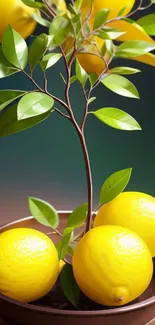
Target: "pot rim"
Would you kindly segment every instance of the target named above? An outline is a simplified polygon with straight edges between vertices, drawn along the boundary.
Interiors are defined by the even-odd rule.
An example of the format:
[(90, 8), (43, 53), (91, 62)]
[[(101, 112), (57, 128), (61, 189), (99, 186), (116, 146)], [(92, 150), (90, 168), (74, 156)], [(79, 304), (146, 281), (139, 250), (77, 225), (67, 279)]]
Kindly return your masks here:
[[(27, 309), (37, 311), (44, 313), (46, 312), (46, 313), (58, 315), (63, 316), (99, 316), (110, 315), (123, 313), (132, 311), (137, 309), (146, 308), (146, 307), (155, 303), (155, 295), (141, 302), (126, 306), (125, 307), (113, 308), (107, 310), (89, 311), (79, 311), (63, 310), (53, 309), (47, 306), (48, 307), (42, 306), (44, 307), (33, 305), (34, 304), (31, 305), (26, 303), (20, 302), (14, 299), (8, 297), (0, 293), (0, 299), (1, 299), (9, 303), (13, 303), (13, 304), (21, 307)], [(0, 226), (0, 231), (6, 228), (7, 227), (12, 226), (20, 222), (21, 222), (33, 219), (33, 218), (34, 217), (31, 216), (27, 217), (18, 219), (15, 221)], [(65, 214), (70, 213), (73, 211), (64, 210), (60, 210), (62, 211), (56, 211), (60, 214)]]

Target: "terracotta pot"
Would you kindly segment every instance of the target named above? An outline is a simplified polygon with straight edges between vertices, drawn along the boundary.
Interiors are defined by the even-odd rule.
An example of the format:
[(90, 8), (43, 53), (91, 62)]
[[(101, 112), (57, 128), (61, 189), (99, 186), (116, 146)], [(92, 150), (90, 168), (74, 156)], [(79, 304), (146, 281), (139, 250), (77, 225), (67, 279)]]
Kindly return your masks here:
[[(0, 294), (0, 316), (7, 322), (12, 325), (49, 325), (53, 324), (62, 325), (115, 325), (155, 325), (155, 274), (150, 285), (143, 295), (130, 305), (119, 308), (116, 308), (98, 311), (77, 311), (55, 310), (48, 307), (43, 307), (21, 303), (6, 297)], [(1, 227), (0, 232), (13, 228), (18, 227), (25, 227), (34, 228), (42, 231), (46, 233), (51, 230), (39, 224), (31, 217), (21, 219)], [(63, 227), (67, 216), (68, 212), (60, 212), (61, 222), (61, 227)], [(0, 320), (0, 325), (3, 324)]]

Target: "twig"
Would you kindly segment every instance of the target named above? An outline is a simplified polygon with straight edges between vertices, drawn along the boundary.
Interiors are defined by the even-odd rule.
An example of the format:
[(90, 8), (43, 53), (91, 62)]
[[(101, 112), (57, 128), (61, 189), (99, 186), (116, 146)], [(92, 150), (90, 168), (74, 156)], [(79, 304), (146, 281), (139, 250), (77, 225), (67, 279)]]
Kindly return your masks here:
[(54, 230), (51, 232), (46, 233), (46, 235), (50, 235), (55, 234), (59, 235), (61, 238), (63, 236), (61, 232), (60, 233), (57, 229), (51, 228)]
[(47, 0), (44, 0), (44, 2), (50, 14), (52, 14), (53, 18), (54, 17), (57, 15), (54, 9), (49, 5)]
[(47, 81), (46, 72), (44, 70), (44, 89), (46, 93), (47, 91)]
[(87, 95), (85, 90), (83, 87), (83, 90), (85, 98), (85, 110), (81, 126), (81, 131), (84, 132), (84, 128), (88, 112), (89, 106), (89, 99), (91, 94), (92, 88), (89, 89), (88, 95)]
[(54, 107), (54, 109), (57, 113), (66, 118), (70, 120), (71, 119), (70, 116), (67, 115), (62, 112), (58, 109)]

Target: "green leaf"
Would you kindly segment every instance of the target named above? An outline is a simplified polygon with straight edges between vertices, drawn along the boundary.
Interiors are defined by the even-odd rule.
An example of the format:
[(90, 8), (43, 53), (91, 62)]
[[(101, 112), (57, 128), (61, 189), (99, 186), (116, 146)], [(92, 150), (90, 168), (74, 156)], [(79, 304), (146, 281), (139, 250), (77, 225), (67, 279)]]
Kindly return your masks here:
[(154, 4), (155, 2), (155, 0), (151, 0), (151, 3)]
[(92, 87), (93, 87), (98, 80), (98, 76), (94, 73), (93, 73), (89, 75), (89, 80)]
[(3, 53), (7, 60), (16, 67), (22, 69), (24, 69), (26, 66), (28, 58), (28, 49), (25, 40), (21, 37), (19, 33), (18, 33), (9, 25), (5, 30), (2, 40), (2, 47)]
[(52, 108), (54, 104), (54, 100), (49, 96), (43, 93), (39, 92), (33, 92), (28, 94), (27, 94), (21, 98), (21, 99), (18, 104), (18, 120), (26, 119), (31, 117), (40, 115), (49, 111), (51, 111)]
[(114, 29), (107, 27), (108, 28), (104, 28), (97, 33), (98, 37), (103, 39), (112, 40), (116, 39), (126, 33), (124, 32), (123, 32), (118, 29)]
[(78, 12), (80, 10), (83, 3), (83, 0), (76, 0), (74, 4), (75, 7)]
[(63, 269), (60, 275), (60, 283), (62, 291), (65, 296), (71, 303), (74, 307), (77, 307), (79, 302), (80, 290), (78, 286), (74, 277), (73, 270), (72, 266), (68, 264), (66, 264), (63, 268)]
[(70, 79), (70, 84), (75, 83), (73, 82), (77, 81), (77, 78), (74, 74)]
[(58, 61), (62, 56), (62, 54), (58, 53), (49, 53), (51, 54), (46, 54), (42, 59), (40, 62), (41, 67), (43, 71), (44, 71), (56, 64)]
[(1, 110), (11, 103), (15, 100), (19, 98), (25, 94), (27, 93), (25, 91), (9, 90), (0, 90), (0, 110)]
[(96, 100), (96, 97), (92, 97), (88, 100), (88, 104), (89, 104)]
[(107, 87), (107, 88), (116, 93), (122, 96), (131, 98), (135, 98), (139, 99), (139, 94), (137, 89), (136, 88), (129, 80), (122, 76), (113, 74), (114, 75), (109, 75), (100, 81)]
[(106, 50), (106, 51), (110, 54), (111, 58), (114, 53), (114, 45), (112, 40), (105, 40), (105, 42), (103, 46), (105, 46)]
[(28, 198), (29, 208), (32, 215), (39, 223), (49, 227), (51, 227), (55, 229), (59, 226), (59, 217), (54, 207), (47, 202), (34, 197), (30, 197)]
[[(71, 18), (71, 23), (73, 27), (74, 33), (72, 33), (76, 36), (78, 36), (79, 32), (81, 31), (82, 25), (81, 19), (81, 15), (80, 13), (75, 15), (74, 15), (72, 19)], [(78, 39), (77, 40), (78, 42)]]
[(94, 112), (88, 112), (92, 114), (93, 114), (101, 121), (111, 127), (116, 129), (130, 131), (137, 130), (141, 130), (141, 128), (137, 121), (131, 116), (125, 112), (119, 109), (111, 107), (105, 107), (107, 108), (102, 108)]
[(63, 235), (62, 239), (57, 243), (56, 247), (58, 252), (59, 258), (60, 259), (64, 259), (68, 251), (68, 246), (72, 240), (73, 238), (73, 231), (72, 233), (70, 227), (69, 229), (65, 229)]
[[(78, 207), (69, 215), (66, 227), (65, 229), (71, 228), (71, 232), (72, 231), (75, 229), (80, 227), (84, 224), (87, 217), (88, 209), (88, 203), (84, 203)], [(68, 229), (67, 231), (69, 231)]]
[(124, 13), (128, 6), (129, 5), (126, 5), (122, 7), (118, 13), (117, 17), (121, 17)]
[(39, 9), (44, 7), (44, 4), (40, 2), (33, 0), (21, 0), (24, 4), (30, 7), (34, 8), (38, 8)]
[(117, 48), (116, 53), (116, 57), (123, 57), (127, 58), (139, 56), (149, 52), (155, 49), (155, 45), (154, 45), (151, 43), (144, 41), (138, 41), (134, 40), (132, 41), (127, 41), (123, 43), (119, 46)]
[(17, 115), (17, 105), (16, 105), (9, 107), (2, 111), (0, 115), (0, 137), (6, 136), (12, 134), (22, 131), (23, 131), (34, 126), (43, 121), (48, 117), (50, 116), (50, 113), (48, 112), (41, 115), (37, 116), (27, 119), (19, 121), (18, 122)]
[(11, 75), (16, 73), (20, 71), (21, 70), (16, 69), (10, 62), (8, 62), (4, 55), (2, 50), (2, 46), (0, 46), (0, 79), (3, 78), (4, 78)]
[(88, 74), (86, 72), (82, 67), (79, 62), (77, 58), (76, 60), (76, 76), (79, 81), (82, 85), (84, 87), (86, 82), (88, 78)]
[(111, 74), (115, 74), (126, 75), (130, 75), (135, 74), (141, 72), (140, 70), (134, 68), (122, 66), (118, 67), (116, 67), (109, 70), (108, 72)]
[(69, 2), (68, 7), (68, 9), (71, 14), (75, 15), (77, 12), (75, 7), (73, 7)]
[(124, 190), (127, 185), (129, 181), (131, 176), (132, 170), (133, 169), (129, 168), (127, 169), (126, 169), (116, 172), (109, 177), (108, 178), (103, 185), (101, 189), (100, 196), (100, 204), (104, 204), (107, 203), (112, 200), (116, 197)]
[(148, 35), (155, 36), (155, 13), (151, 13), (153, 14), (150, 14), (139, 19), (136, 23), (140, 25), (145, 31)]
[(93, 29), (95, 30), (99, 28), (106, 22), (109, 15), (110, 11), (109, 9), (100, 9), (102, 10), (98, 11), (95, 17)]
[(44, 34), (40, 34), (42, 35), (37, 36), (33, 42), (30, 48), (29, 53), (29, 63), (31, 71), (32, 71), (39, 62), (46, 51), (50, 41), (51, 40), (48, 35)]
[(77, 243), (73, 242), (69, 244), (68, 247), (68, 251), (67, 252), (72, 256), (73, 256), (77, 245)]
[(49, 21), (41, 16), (39, 13), (34, 13), (33, 12), (32, 17), (36, 22), (42, 26), (47, 27), (49, 28), (50, 26), (50, 21)]
[(63, 42), (66, 38), (69, 32), (70, 27), (70, 23), (69, 20), (68, 20), (62, 16), (56, 16), (53, 20), (50, 26), (49, 30), (49, 34), (53, 36), (54, 36), (54, 41), (56, 45), (59, 45), (63, 43)]

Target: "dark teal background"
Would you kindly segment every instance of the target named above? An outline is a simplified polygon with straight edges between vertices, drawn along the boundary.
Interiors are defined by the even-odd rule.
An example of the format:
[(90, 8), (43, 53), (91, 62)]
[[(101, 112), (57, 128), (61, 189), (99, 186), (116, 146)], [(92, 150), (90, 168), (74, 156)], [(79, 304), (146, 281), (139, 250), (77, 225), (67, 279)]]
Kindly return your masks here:
[[(27, 204), (27, 197), (32, 196), (39, 197), (49, 201), (58, 209), (72, 209), (87, 199), (86, 180), (82, 153), (78, 138), (74, 129), (70, 122), (55, 113), (47, 120), (38, 126), (23, 132), (0, 139), (0, 219), (8, 221), (17, 217), (21, 217), (29, 215)], [(91, 109), (95, 109), (108, 106), (113, 106), (124, 110), (132, 115), (139, 122), (142, 127), (143, 131), (131, 132), (125, 132), (112, 129), (103, 124), (93, 116), (88, 116), (85, 132), (90, 156), (93, 176), (94, 192), (94, 204), (98, 200), (100, 188), (106, 178), (115, 171), (129, 167), (133, 168), (131, 180), (128, 186), (128, 190), (132, 190), (143, 191), (155, 196), (155, 82), (155, 70), (151, 67), (130, 61), (128, 66), (135, 66), (143, 71), (141, 74), (134, 75), (130, 79), (137, 87), (139, 91), (141, 99), (139, 100), (125, 98), (114, 94), (100, 85), (94, 93), (97, 98), (96, 102), (91, 104)], [(62, 61), (57, 66), (51, 69), (48, 73), (49, 89), (52, 93), (63, 97), (63, 82), (59, 76), (59, 72), (65, 73)], [(32, 89), (31, 83), (22, 74), (18, 74), (11, 77), (0, 80), (0, 89)], [(84, 108), (82, 94), (77, 82), (72, 88), (71, 95), (72, 102), (76, 116), (79, 121)], [(36, 75), (37, 80), (41, 85), (42, 72), (37, 68)], [(126, 65), (125, 61), (115, 63), (115, 65)]]

